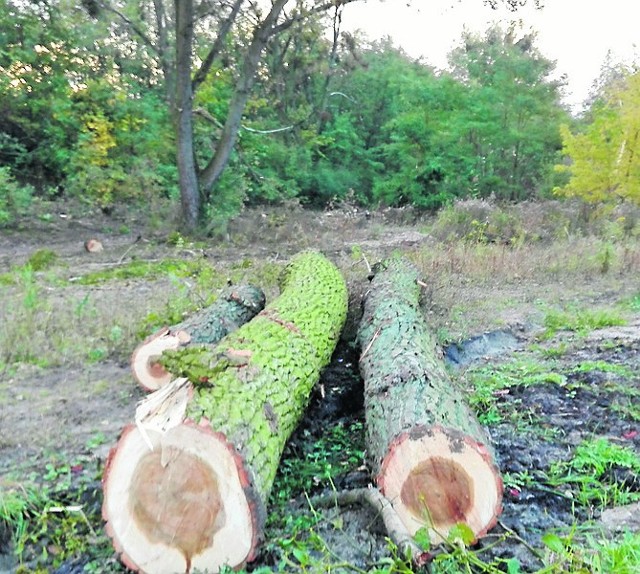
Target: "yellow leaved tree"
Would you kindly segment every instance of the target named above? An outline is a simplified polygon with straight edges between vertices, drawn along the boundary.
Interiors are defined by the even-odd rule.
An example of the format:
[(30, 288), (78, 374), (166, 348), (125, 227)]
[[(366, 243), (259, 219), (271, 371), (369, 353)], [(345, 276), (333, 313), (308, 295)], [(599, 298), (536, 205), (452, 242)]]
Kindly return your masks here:
[(573, 135), (567, 126), (562, 127), (563, 153), (570, 160), (568, 165), (555, 166), (558, 171), (570, 173), (570, 179), (567, 185), (555, 190), (559, 195), (578, 197), (590, 202), (615, 202), (626, 200), (640, 204), (640, 72), (626, 77), (610, 89), (605, 99), (594, 108), (592, 122), (581, 132)]

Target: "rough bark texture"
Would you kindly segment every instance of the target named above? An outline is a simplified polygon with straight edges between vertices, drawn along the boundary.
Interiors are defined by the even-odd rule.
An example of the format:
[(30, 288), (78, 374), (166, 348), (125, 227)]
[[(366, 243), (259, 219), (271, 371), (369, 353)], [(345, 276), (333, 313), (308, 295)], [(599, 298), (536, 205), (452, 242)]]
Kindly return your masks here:
[(308, 251), (295, 257), (285, 271), (282, 294), (251, 321), (222, 340), (217, 346), (190, 347), (170, 353), (164, 365), (171, 371), (185, 375), (153, 394), (137, 408), (136, 425), (128, 427), (111, 455), (105, 471), (103, 512), (109, 532), (127, 567), (147, 573), (189, 572), (194, 569), (216, 573), (225, 563), (235, 568), (252, 559), (261, 536), (265, 515), (265, 505), (284, 445), (304, 412), (312, 388), (335, 348), (347, 311), (346, 284), (336, 267), (320, 254)]
[(184, 346), (198, 344), (215, 344), (228, 334), (249, 321), (265, 307), (265, 295), (259, 288), (249, 285), (241, 285), (226, 289), (212, 305), (202, 310), (179, 324), (160, 330), (149, 337), (138, 346), (132, 355), (131, 366), (135, 378), (145, 389), (153, 391), (167, 384), (174, 378), (158, 361), (163, 351), (174, 350)]
[(194, 11), (193, 0), (174, 0), (175, 12), (176, 44), (176, 88), (174, 118), (176, 126), (176, 146), (178, 173), (183, 216), (186, 227), (191, 230), (197, 226), (198, 219), (201, 214), (201, 198), (198, 184), (197, 169), (193, 144), (193, 98), (191, 74), (194, 27)]
[(423, 527), (428, 527), (432, 542), (440, 543), (456, 523), (465, 522), (479, 537), (494, 525), (501, 509), (502, 483), (486, 434), (466, 405), (462, 395), (447, 374), (438, 349), (419, 308), (418, 271), (405, 259), (391, 259), (382, 264), (375, 275), (365, 301), (364, 313), (358, 332), (358, 341), (362, 350), (359, 364), (365, 383), (365, 400), (368, 450), (380, 490), (391, 502), (411, 534)]

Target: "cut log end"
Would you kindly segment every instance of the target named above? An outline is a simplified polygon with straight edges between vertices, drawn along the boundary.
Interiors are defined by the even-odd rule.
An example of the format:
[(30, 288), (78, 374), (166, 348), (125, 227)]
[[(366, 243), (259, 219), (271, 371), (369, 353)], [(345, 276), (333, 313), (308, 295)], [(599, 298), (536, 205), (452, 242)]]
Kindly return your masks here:
[(155, 333), (143, 341), (136, 349), (132, 355), (131, 362), (131, 368), (134, 376), (138, 383), (147, 390), (154, 391), (168, 384), (174, 377), (159, 363), (159, 359), (163, 352), (169, 350), (175, 350), (189, 342), (192, 337), (184, 330), (172, 331), (166, 328)]
[(450, 531), (456, 524), (464, 523), (472, 530), (476, 538), (483, 536), (494, 526), (501, 511), (503, 484), (490, 454), (485, 447), (473, 439), (459, 432), (438, 426), (415, 429), (401, 435), (393, 442), (383, 463), (378, 478), (378, 484), (385, 497), (390, 500), (403, 523), (412, 536), (423, 527), (428, 528), (431, 542), (436, 545), (446, 540)]
[(253, 558), (261, 526), (255, 501), (251, 497), (246, 473), (239, 456), (222, 435), (188, 421), (163, 433), (130, 425), (125, 430), (118, 444), (109, 457), (103, 480), (104, 496), (103, 515), (107, 523), (107, 530), (126, 565), (131, 569), (149, 574), (166, 572), (217, 571), (225, 565), (238, 568)]

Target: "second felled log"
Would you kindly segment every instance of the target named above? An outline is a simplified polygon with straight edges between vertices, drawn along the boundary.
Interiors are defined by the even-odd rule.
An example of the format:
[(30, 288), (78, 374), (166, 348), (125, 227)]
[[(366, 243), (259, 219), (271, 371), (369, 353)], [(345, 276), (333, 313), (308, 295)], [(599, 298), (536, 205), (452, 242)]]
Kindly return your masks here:
[(443, 542), (456, 524), (465, 523), (477, 538), (494, 526), (501, 509), (503, 485), (488, 438), (475, 417), (466, 405), (462, 394), (449, 377), (419, 307), (418, 271), (406, 259), (396, 258), (384, 262), (376, 273), (365, 299), (364, 313), (358, 331), (358, 340), (361, 350), (359, 365), (365, 384), (365, 401), (368, 450), (380, 490), (390, 502), (411, 535), (425, 526), (434, 545)]
[(261, 289), (251, 285), (239, 285), (225, 290), (212, 305), (203, 309), (188, 319), (176, 325), (162, 329), (144, 340), (135, 350), (131, 359), (131, 368), (134, 376), (141, 386), (150, 391), (154, 391), (167, 384), (175, 377), (160, 364), (160, 357), (164, 351), (175, 350), (190, 344), (215, 344), (225, 336), (250, 320), (265, 307), (265, 296)]
[(253, 559), (262, 534), (266, 513), (265, 506), (286, 441), (300, 420), (322, 368), (330, 361), (347, 313), (347, 289), (339, 270), (320, 253), (308, 252), (296, 256), (286, 268), (282, 294), (251, 321), (224, 338), (218, 345), (192, 346), (170, 353), (163, 360), (169, 371), (184, 375), (149, 396), (138, 408), (135, 425), (127, 427), (107, 463), (103, 480), (103, 515), (115, 546), (128, 568), (149, 574), (171, 574), (195, 571), (216, 573), (225, 565), (236, 568)]

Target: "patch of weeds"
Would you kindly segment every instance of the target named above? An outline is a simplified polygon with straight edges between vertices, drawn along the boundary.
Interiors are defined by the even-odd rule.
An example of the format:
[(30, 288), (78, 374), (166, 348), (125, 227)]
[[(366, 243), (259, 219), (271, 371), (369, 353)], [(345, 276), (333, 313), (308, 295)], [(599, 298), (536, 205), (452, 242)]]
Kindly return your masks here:
[(237, 269), (233, 270), (230, 278), (234, 283), (249, 282), (259, 286), (266, 292), (271, 289), (279, 288), (284, 267), (284, 264), (273, 262), (262, 262), (256, 266), (255, 262), (250, 268)]
[(546, 551), (543, 560), (545, 567), (539, 570), (536, 574), (563, 574), (567, 573), (604, 574), (634, 574), (640, 570), (640, 533), (626, 533), (617, 539), (605, 538), (596, 539), (593, 535), (577, 536), (578, 529), (575, 524), (567, 533), (548, 532), (543, 535), (542, 540)]
[[(466, 531), (464, 525), (455, 528), (440, 552), (435, 555), (428, 570), (433, 574), (460, 574), (464, 573), (485, 574), (522, 574), (524, 571), (518, 559), (514, 557), (496, 558), (486, 561), (481, 553), (509, 539), (513, 542), (520, 543), (539, 561), (540, 569), (526, 571), (535, 574), (634, 574), (640, 570), (640, 533), (627, 533), (618, 539), (597, 539), (590, 535), (578, 535), (578, 526), (574, 524), (567, 532), (545, 532), (541, 539), (543, 548), (534, 548), (519, 538), (517, 534), (509, 531), (490, 544), (478, 550), (469, 545), (473, 542)], [(415, 572), (410, 570), (398, 570), (398, 572)]]
[(625, 389), (627, 392), (627, 397), (616, 398), (610, 405), (611, 409), (625, 418), (638, 422), (640, 422), (640, 391), (629, 389)]
[(523, 413), (514, 411), (512, 400), (507, 406), (500, 398), (509, 393), (509, 389), (517, 387), (527, 387), (548, 383), (560, 385), (566, 385), (566, 377), (550, 369), (548, 365), (542, 362), (516, 360), (496, 366), (487, 366), (471, 369), (466, 373), (466, 378), (473, 390), (469, 398), (469, 404), (476, 413), (480, 422), (487, 425), (496, 424), (509, 417), (520, 426), (524, 423)]
[[(99, 475), (97, 468), (90, 468), (93, 463), (89, 458), (77, 459), (73, 464), (57, 461), (49, 462), (41, 476), (33, 474), (28, 481), (22, 481), (19, 486), (0, 486), (0, 522), (4, 522), (11, 533), (12, 550), (20, 564), (15, 572), (24, 574), (50, 571), (68, 561), (77, 560), (95, 565), (94, 569), (85, 568), (85, 571), (100, 572), (125, 572), (124, 568), (116, 563), (110, 541), (102, 531), (102, 522), (100, 514), (101, 494), (97, 486)], [(100, 564), (105, 570), (96, 569)]]
[(306, 498), (312, 491), (324, 488), (335, 489), (334, 479), (360, 467), (364, 460), (364, 424), (358, 421), (347, 424), (339, 424), (332, 427), (316, 441), (312, 441), (310, 431), (303, 431), (299, 440), (294, 439), (287, 445), (276, 476), (269, 500), (270, 513), (267, 522), (267, 538), (271, 540), (266, 550), (280, 562), (279, 568), (313, 572), (328, 571), (325, 567), (328, 562), (334, 562), (329, 550), (313, 528), (324, 518), (311, 507), (311, 513), (291, 513), (287, 507), (290, 502), (303, 494)]
[(640, 292), (630, 298), (626, 304), (626, 306), (635, 312), (640, 312)]
[(18, 289), (13, 299), (13, 304), (5, 306), (5, 311), (8, 315), (0, 314), (0, 360), (7, 363), (27, 362), (43, 366), (47, 365), (47, 360), (34, 343), (34, 331), (39, 330), (43, 323), (49, 320), (51, 313), (51, 307), (44, 297), (37, 282), (35, 272), (29, 264), (14, 271), (17, 282)]
[(640, 499), (640, 458), (633, 450), (613, 443), (604, 438), (586, 440), (577, 447), (571, 460), (554, 463), (548, 472), (549, 482), (552, 486), (566, 486), (570, 487), (577, 502), (586, 507), (594, 506), (601, 509), (610, 506), (623, 505)]
[(571, 331), (583, 336), (593, 330), (607, 327), (625, 325), (627, 321), (617, 312), (610, 309), (596, 309), (592, 310), (582, 310), (562, 311), (552, 310), (547, 312), (544, 319), (545, 331), (542, 336), (543, 339), (548, 339), (552, 337), (560, 331)]
[[(169, 278), (175, 291), (175, 295), (168, 299), (164, 307), (160, 309), (152, 311), (145, 316), (138, 331), (137, 335), (139, 339), (143, 339), (150, 334), (160, 328), (177, 324), (183, 321), (188, 315), (193, 313), (203, 306), (203, 302), (193, 290), (192, 286), (186, 283), (179, 278), (171, 275)], [(210, 304), (216, 299), (210, 295), (206, 303)]]
[[(509, 574), (517, 574), (521, 573), (519, 560), (512, 558), (503, 558), (485, 559), (483, 555), (489, 547), (474, 549), (471, 545), (476, 541), (472, 530), (465, 523), (459, 523), (451, 529), (445, 543), (440, 548), (435, 550), (429, 571), (433, 574), (457, 574), (468, 573), (501, 574), (505, 572)], [(426, 529), (419, 529), (415, 536), (415, 541), (425, 553), (431, 551), (429, 536)], [(500, 544), (513, 534), (508, 532), (502, 535), (491, 545)], [(396, 570), (400, 572), (414, 573), (413, 569), (406, 570)], [(397, 572), (394, 570), (388, 570), (384, 572)]]
[(553, 359), (560, 358), (564, 356), (568, 353), (569, 349), (569, 345), (565, 342), (561, 342), (557, 345), (545, 348), (541, 346), (537, 345), (532, 345), (530, 350), (539, 352), (542, 356), (549, 359)]
[(600, 273), (604, 275), (604, 274), (608, 273), (611, 267), (615, 260), (615, 252), (613, 247), (610, 242), (604, 242), (596, 256), (596, 261), (598, 265)]
[(58, 258), (58, 254), (49, 249), (42, 249), (36, 251), (28, 258), (27, 263), (33, 271), (41, 271), (49, 268), (54, 265)]
[(632, 377), (634, 373), (632, 369), (625, 365), (616, 364), (601, 360), (595, 361), (584, 361), (582, 362), (571, 370), (572, 373), (589, 373), (594, 371), (612, 374), (624, 379)]
[(592, 572), (600, 573), (632, 574), (640, 571), (640, 532), (635, 533), (627, 532), (618, 540), (612, 540), (604, 538), (597, 540), (593, 538), (589, 538), (589, 546), (592, 551), (588, 560)]
[(107, 440), (108, 440), (106, 436), (103, 432), (97, 432), (89, 438), (86, 443), (86, 448), (92, 451), (104, 444), (106, 444)]
[[(321, 487), (331, 487), (334, 479), (362, 465), (364, 460), (364, 426), (362, 422), (356, 421), (350, 424), (339, 424), (334, 426), (323, 436), (315, 442), (302, 443), (297, 447), (293, 441), (286, 448), (274, 484), (270, 498), (270, 506), (281, 508), (293, 498)], [(274, 512), (271, 516), (281, 515), (281, 512)], [(308, 431), (305, 431), (306, 437), (310, 436)]]

